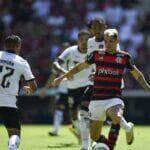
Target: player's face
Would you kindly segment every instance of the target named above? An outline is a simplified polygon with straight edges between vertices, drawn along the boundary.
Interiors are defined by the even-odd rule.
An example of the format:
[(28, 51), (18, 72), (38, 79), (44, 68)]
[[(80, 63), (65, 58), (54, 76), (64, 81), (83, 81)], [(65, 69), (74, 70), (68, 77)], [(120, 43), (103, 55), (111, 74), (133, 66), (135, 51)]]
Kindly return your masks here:
[(116, 49), (118, 42), (118, 37), (116, 36), (117, 37), (105, 35), (104, 38), (106, 49), (113, 50), (111, 49), (115, 50), (116, 50)]
[(104, 31), (105, 29), (105, 25), (104, 24), (100, 24), (98, 21), (94, 21), (91, 26), (90, 31), (92, 34), (93, 35), (98, 38), (101, 38), (99, 37), (103, 36)]
[(81, 51), (86, 52), (87, 50), (87, 44), (88, 40), (90, 37), (90, 35), (86, 34), (81, 35), (78, 39), (78, 45), (81, 50)]

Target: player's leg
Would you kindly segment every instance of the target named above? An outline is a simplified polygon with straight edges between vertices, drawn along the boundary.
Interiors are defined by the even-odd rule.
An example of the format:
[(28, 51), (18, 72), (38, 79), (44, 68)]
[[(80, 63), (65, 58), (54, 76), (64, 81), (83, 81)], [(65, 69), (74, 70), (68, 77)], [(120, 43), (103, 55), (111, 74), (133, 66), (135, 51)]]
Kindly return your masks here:
[(74, 93), (73, 94), (69, 96), (68, 100), (69, 108), (69, 113), (71, 120), (72, 124), (73, 125), (69, 126), (69, 130), (76, 136), (74, 137), (77, 137), (79, 144), (81, 143), (80, 138), (79, 126), (78, 121), (78, 116), (77, 118), (78, 114), (78, 109), (79, 105), (76, 95), (75, 97), (76, 93), (75, 95), (76, 92)]
[(82, 149), (88, 150), (90, 146), (90, 123), (89, 114), (89, 110), (85, 103), (85, 100), (82, 104), (82, 105), (79, 111), (79, 117), (78, 115), (79, 125), (80, 133), (81, 135)]
[(52, 132), (49, 132), (49, 135), (53, 136), (57, 136), (59, 132), (63, 119), (63, 110), (57, 108), (54, 113), (54, 115), (53, 128), (54, 128)]
[(88, 109), (91, 98), (92, 93), (93, 89), (92, 91), (92, 86), (88, 86), (85, 90), (82, 98), (81, 106), (79, 112), (79, 117), (78, 115), (79, 119), (78, 118), (79, 122), (79, 127), (81, 136), (82, 148), (87, 150), (90, 146), (90, 124), (89, 113), (89, 109)]
[(105, 105), (103, 104), (106, 104), (101, 101), (91, 101), (89, 105), (89, 113), (91, 121), (90, 126), (90, 135), (92, 140), (96, 142), (100, 142), (100, 143), (102, 142), (109, 146), (108, 144), (108, 140), (103, 136), (101, 135), (101, 131), (103, 124), (103, 123), (106, 119), (106, 113), (104, 107)]
[[(118, 105), (117, 102), (115, 106), (111, 106), (111, 107), (107, 109), (107, 114), (111, 119), (116, 128), (117, 128), (117, 125), (119, 129), (118, 123), (119, 124), (122, 126), (125, 126), (122, 128), (124, 128), (129, 137), (128, 140), (129, 138), (129, 142), (132, 142), (134, 138), (133, 133), (133, 127), (131, 123), (127, 123), (123, 117), (123, 102), (121, 105), (121, 100), (115, 100), (118, 101)], [(115, 138), (113, 139), (117, 138), (117, 133), (116, 136), (110, 138)], [(111, 128), (114, 129), (111, 131), (115, 130), (115, 128)], [(109, 135), (112, 136), (112, 134)]]
[(59, 98), (57, 102), (56, 103), (56, 108), (54, 114), (53, 128), (54, 128), (52, 132), (49, 132), (49, 135), (53, 136), (57, 136), (59, 133), (60, 128), (63, 121), (63, 117), (65, 106), (65, 101), (67, 101), (67, 94), (65, 94), (61, 93)]
[(1, 113), (2, 113), (4, 114), (0, 116), (3, 116), (1, 117), (4, 124), (7, 130), (9, 137), (8, 146), (8, 150), (17, 150), (19, 146), (20, 140), (21, 125), (20, 120), (20, 114), (18, 110), (19, 109), (13, 108), (4, 108), (3, 106), (2, 110), (0, 107), (1, 111)]
[(99, 142), (99, 139), (101, 134), (103, 123), (103, 121), (101, 121), (91, 120), (90, 123), (90, 136), (93, 141), (98, 142)]

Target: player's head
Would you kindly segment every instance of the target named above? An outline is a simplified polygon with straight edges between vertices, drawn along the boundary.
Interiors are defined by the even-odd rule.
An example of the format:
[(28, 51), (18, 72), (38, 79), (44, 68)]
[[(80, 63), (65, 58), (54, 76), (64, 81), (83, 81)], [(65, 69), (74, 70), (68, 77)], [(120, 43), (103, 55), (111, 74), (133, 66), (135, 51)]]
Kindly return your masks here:
[(87, 30), (80, 30), (78, 34), (78, 41), (77, 42), (80, 50), (84, 52), (88, 51), (87, 50), (87, 44), (88, 40), (91, 36), (90, 32)]
[(118, 37), (118, 31), (115, 29), (108, 29), (104, 31), (104, 37), (105, 45), (106, 49), (112, 50), (116, 50), (117, 45), (119, 40)]
[(88, 28), (92, 35), (92, 36), (96, 36), (94, 37), (98, 38), (102, 37), (106, 28), (106, 24), (104, 19), (102, 18), (95, 18), (91, 20), (88, 24)]
[(8, 50), (12, 50), (17, 54), (19, 54), (21, 47), (21, 38), (19, 36), (15, 35), (11, 35), (7, 37), (6, 36), (4, 43), (5, 48)]
[(68, 42), (63, 42), (65, 43), (62, 43), (61, 47), (63, 48), (60, 48), (64, 51), (66, 49), (70, 46), (70, 43)]

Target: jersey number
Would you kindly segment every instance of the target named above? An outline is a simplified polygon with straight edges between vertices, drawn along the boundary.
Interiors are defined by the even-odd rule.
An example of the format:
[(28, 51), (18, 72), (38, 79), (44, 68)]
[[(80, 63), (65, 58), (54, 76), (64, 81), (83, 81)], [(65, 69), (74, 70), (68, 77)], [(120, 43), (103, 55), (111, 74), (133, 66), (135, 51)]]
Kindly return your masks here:
[[(9, 67), (5, 67), (5, 68), (7, 71), (7, 72), (2, 78), (2, 82), (0, 83), (3, 88), (9, 88), (10, 84), (11, 83), (7, 80), (5, 79), (7, 79), (11, 76), (13, 75), (14, 71), (14, 69)], [(4, 66), (0, 66), (0, 73), (2, 73)]]

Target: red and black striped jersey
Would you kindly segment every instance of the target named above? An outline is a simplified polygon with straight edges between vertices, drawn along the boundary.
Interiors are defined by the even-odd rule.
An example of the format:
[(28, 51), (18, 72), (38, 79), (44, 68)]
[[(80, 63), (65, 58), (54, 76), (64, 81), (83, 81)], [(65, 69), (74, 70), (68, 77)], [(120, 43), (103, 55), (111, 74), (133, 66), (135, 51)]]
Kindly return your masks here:
[(121, 89), (121, 85), (124, 72), (124, 71), (126, 68), (132, 70), (134, 64), (129, 53), (128, 53), (124, 51), (117, 51), (116, 53), (112, 54), (111, 54), (106, 51), (94, 51), (87, 56), (86, 61), (89, 64), (96, 64), (96, 72), (94, 78), (94, 84), (93, 89), (92, 100), (98, 100), (107, 99), (115, 97), (120, 97), (121, 95), (122, 90)]

